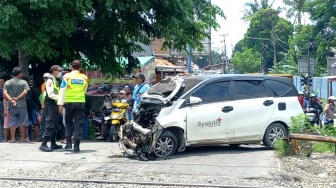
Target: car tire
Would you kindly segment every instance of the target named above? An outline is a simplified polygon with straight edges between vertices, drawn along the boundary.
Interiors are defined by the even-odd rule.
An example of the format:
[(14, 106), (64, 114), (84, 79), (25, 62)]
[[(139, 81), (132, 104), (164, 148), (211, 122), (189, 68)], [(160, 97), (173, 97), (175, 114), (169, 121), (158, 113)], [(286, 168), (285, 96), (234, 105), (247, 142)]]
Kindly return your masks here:
[(165, 130), (159, 137), (156, 144), (154, 151), (154, 154), (158, 157), (166, 157), (172, 155), (176, 152), (177, 146), (178, 144), (176, 136), (170, 131), (169, 130)]
[(287, 136), (288, 134), (287, 130), (282, 124), (278, 123), (273, 123), (266, 129), (263, 140), (263, 144), (267, 147), (273, 149), (274, 149), (274, 144), (276, 139), (282, 138)]

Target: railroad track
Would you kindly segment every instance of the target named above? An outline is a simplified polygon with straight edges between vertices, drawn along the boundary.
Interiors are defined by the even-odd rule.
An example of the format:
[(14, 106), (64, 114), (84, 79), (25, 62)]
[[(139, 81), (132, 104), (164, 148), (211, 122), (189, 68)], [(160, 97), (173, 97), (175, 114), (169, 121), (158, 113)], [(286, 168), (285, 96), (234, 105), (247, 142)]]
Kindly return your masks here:
[(123, 184), (149, 186), (170, 186), (191, 187), (207, 187), (228, 188), (262, 188), (259, 186), (250, 186), (234, 185), (212, 184), (207, 184), (185, 183), (177, 183), (161, 182), (147, 181), (149, 182), (143, 181), (137, 181), (115, 180), (109, 180), (87, 179), (74, 179), (52, 178), (48, 178), (26, 177), (0, 177), (0, 180), (22, 181), (37, 181), (54, 182), (75, 183), (88, 183), (109, 184)]

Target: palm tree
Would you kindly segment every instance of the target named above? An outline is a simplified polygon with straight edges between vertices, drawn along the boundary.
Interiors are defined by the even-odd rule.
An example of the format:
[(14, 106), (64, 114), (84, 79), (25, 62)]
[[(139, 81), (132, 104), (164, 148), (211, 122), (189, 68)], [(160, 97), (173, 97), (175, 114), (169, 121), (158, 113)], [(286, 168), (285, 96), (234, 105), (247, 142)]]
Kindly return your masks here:
[(294, 24), (295, 24), (297, 20), (298, 25), (299, 24), (301, 24), (303, 12), (303, 10), (304, 4), (309, 0), (283, 0), (284, 4), (288, 6), (290, 6), (290, 8), (288, 9), (286, 14), (287, 18), (291, 18), (294, 17)]
[[(272, 0), (271, 4), (269, 0), (254, 0), (254, 3), (250, 2), (245, 3), (244, 6), (246, 7), (244, 11), (244, 17), (243, 15), (242, 20), (248, 21), (252, 20), (251, 19), (255, 14), (257, 12), (262, 9), (272, 8), (273, 4), (274, 4), (275, 0)], [(278, 11), (281, 11), (281, 9), (282, 8), (278, 7)]]

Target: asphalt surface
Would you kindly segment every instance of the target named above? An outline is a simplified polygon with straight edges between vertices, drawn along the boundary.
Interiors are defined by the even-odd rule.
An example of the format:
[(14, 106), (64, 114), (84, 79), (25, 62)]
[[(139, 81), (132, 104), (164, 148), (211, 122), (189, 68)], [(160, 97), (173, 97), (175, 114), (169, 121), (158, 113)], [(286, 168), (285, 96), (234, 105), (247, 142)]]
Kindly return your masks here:
[(74, 171), (79, 172), (84, 172), (89, 171), (121, 173), (125, 174), (134, 173), (138, 174), (143, 173), (150, 173), (192, 175), (220, 176), (225, 177), (250, 178), (257, 178), (278, 179), (280, 174), (281, 168), (280, 162), (275, 155), (273, 150), (269, 150), (261, 146), (253, 145), (232, 148), (228, 146), (199, 147), (193, 148), (188, 148), (185, 152), (176, 154), (167, 158), (160, 158), (153, 161), (140, 161), (123, 157), (117, 143), (101, 142), (85, 142), (81, 143), (81, 153), (77, 154), (67, 152), (63, 149), (48, 153), (38, 151), (40, 143), (36, 142), (34, 143), (0, 143), (0, 170), (16, 170), (23, 169), (27, 170), (32, 169), (51, 169), (63, 164), (73, 161), (86, 161), (77, 165)]

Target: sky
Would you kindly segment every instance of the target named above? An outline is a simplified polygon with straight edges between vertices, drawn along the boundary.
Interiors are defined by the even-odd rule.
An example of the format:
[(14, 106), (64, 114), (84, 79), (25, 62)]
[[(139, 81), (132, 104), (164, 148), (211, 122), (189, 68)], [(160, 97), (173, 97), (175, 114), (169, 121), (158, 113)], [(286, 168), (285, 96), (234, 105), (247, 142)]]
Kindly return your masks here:
[[(253, 2), (253, 0), (211, 0), (212, 4), (219, 6), (223, 11), (227, 19), (222, 18), (218, 16), (217, 21), (221, 26), (217, 31), (212, 30), (211, 39), (212, 37), (212, 49), (216, 51), (219, 47), (219, 51), (222, 52), (224, 44), (223, 43), (223, 36), (219, 36), (226, 34), (226, 43), (227, 53), (230, 58), (232, 53), (232, 49), (237, 42), (243, 38), (246, 31), (249, 25), (240, 19), (243, 17), (243, 12), (245, 8), (244, 5), (247, 2)], [(285, 7), (281, 0), (275, 0), (273, 7), (274, 8), (280, 7)], [(280, 15), (281, 17), (285, 17), (286, 12), (284, 10)]]

